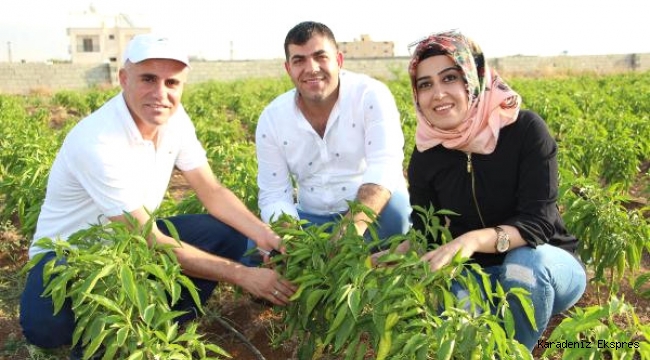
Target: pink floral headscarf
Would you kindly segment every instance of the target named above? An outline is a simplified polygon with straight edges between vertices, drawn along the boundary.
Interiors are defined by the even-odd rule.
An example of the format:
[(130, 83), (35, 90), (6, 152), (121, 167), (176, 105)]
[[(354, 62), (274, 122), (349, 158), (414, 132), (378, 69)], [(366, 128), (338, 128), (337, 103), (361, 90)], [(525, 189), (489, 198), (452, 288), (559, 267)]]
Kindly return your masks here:
[[(476, 43), (456, 31), (450, 31), (432, 35), (418, 42), (408, 68), (411, 81), (417, 120), (415, 139), (417, 148), (421, 152), (440, 144), (447, 148), (473, 153), (488, 154), (492, 153), (496, 147), (500, 129), (516, 120), (520, 109), (521, 97), (506, 85), (494, 70), (488, 67), (482, 51)], [(451, 58), (462, 70), (467, 89), (469, 104), (468, 118), (456, 128), (451, 130), (444, 130), (434, 127), (422, 114), (417, 100), (416, 79), (415, 80), (417, 67), (424, 54), (432, 49), (437, 50)]]

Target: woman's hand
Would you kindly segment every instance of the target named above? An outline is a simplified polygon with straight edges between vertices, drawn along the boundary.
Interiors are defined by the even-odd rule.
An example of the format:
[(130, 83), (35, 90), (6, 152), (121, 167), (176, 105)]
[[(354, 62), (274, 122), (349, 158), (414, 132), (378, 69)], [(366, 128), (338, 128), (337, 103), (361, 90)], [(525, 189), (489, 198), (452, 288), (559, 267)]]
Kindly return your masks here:
[(468, 232), (441, 246), (427, 253), (421, 257), (422, 260), (429, 262), (431, 270), (435, 271), (450, 263), (456, 253), (460, 251), (463, 258), (469, 258), (477, 250), (478, 242), (472, 232)]

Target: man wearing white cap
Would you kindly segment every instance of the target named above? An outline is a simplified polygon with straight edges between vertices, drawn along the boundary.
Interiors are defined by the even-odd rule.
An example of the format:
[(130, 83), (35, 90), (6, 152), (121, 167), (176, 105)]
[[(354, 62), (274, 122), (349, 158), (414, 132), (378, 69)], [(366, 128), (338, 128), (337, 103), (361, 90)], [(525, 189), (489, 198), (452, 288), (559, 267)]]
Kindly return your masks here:
[[(209, 166), (204, 149), (197, 138), (194, 127), (180, 101), (189, 70), (188, 56), (181, 46), (168, 38), (147, 34), (134, 37), (124, 52), (124, 67), (119, 70), (119, 79), (122, 91), (93, 113), (78, 123), (67, 136), (54, 162), (48, 179), (47, 192), (39, 217), (34, 238), (66, 239), (75, 232), (92, 225), (125, 220), (125, 211), (144, 225), (163, 200), (174, 166), (180, 170), (210, 214), (184, 215), (167, 218), (177, 230), (183, 245), (174, 250), (184, 272), (195, 282), (203, 303), (209, 298), (217, 282), (222, 281), (238, 285), (255, 296), (263, 298), (277, 305), (286, 305), (296, 288), (271, 269), (246, 267), (237, 262), (247, 247), (247, 238), (253, 239), (262, 252), (280, 248), (280, 238), (248, 209), (231, 191), (219, 183)], [(75, 323), (73, 311), (69, 305), (54, 316), (51, 298), (41, 297), (44, 287), (42, 276), (43, 265), (55, 256), (48, 252), (37, 266), (30, 271), (21, 300), (21, 326), (28, 341), (40, 347), (53, 348), (71, 343)], [(158, 243), (176, 244), (163, 222), (159, 219), (151, 232)], [(32, 244), (29, 250), (30, 258), (47, 251)], [(189, 295), (179, 309), (186, 310), (195, 308)], [(191, 310), (180, 322), (191, 319), (195, 314)]]

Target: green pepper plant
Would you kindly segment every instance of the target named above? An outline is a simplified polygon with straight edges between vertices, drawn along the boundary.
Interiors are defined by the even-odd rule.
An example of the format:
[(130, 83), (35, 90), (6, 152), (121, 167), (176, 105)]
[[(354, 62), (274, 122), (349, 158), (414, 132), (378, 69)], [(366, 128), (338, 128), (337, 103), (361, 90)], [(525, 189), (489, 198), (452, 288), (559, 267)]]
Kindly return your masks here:
[(586, 308), (577, 307), (572, 310), (570, 316), (566, 318), (558, 325), (545, 343), (545, 350), (543, 356), (552, 356), (562, 352), (562, 359), (635, 359), (646, 360), (650, 359), (650, 325), (641, 322), (636, 314), (632, 305), (612, 295), (607, 304), (591, 306)]
[[(341, 356), (345, 359), (363, 359), (370, 355), (375, 359), (506, 359), (510, 358), (530, 359), (531, 355), (525, 347), (513, 339), (514, 324), (507, 300), (515, 298), (521, 302), (530, 320), (534, 324), (530, 300), (523, 289), (514, 289), (506, 294), (499, 285), (495, 290), (483, 287), (486, 297), (481, 295), (481, 283), (466, 270), (471, 268), (482, 277), (488, 276), (475, 264), (471, 264), (457, 254), (452, 263), (435, 272), (419, 258), (426, 246), (426, 235), (412, 230), (404, 236), (395, 236), (383, 241), (377, 238), (376, 228), (370, 225), (371, 241), (366, 241), (356, 233), (354, 225), (345, 216), (340, 222), (311, 226), (284, 216), (271, 225), (282, 237), (287, 252), (272, 259), (277, 270), (298, 287), (291, 306), (280, 308), (284, 322), (274, 343), (279, 343), (295, 337), (299, 344), (298, 355), (300, 359), (321, 359), (327, 355)], [(451, 238), (448, 231), (437, 218), (451, 213), (443, 211), (435, 212), (431, 209), (421, 214), (431, 220), (427, 231), (447, 239)], [(462, 299), (456, 298), (450, 290), (453, 280), (468, 289), (469, 297)], [(410, 250), (404, 254), (395, 252), (397, 245), (406, 239), (411, 242)], [(371, 211), (358, 203), (350, 202), (351, 212), (363, 211), (372, 216)], [(373, 262), (371, 254), (379, 248), (391, 249)]]
[[(76, 321), (72, 346), (81, 345), (84, 349), (84, 359), (88, 359), (100, 349), (104, 349), (103, 359), (126, 359), (130, 360), (149, 359), (217, 359), (222, 357), (208, 357), (208, 353), (229, 357), (225, 350), (216, 345), (204, 343), (196, 332), (197, 324), (192, 322), (182, 331), (175, 319), (186, 312), (171, 309), (179, 301), (183, 287), (187, 290), (196, 304), (197, 309), (202, 310), (196, 288), (189, 278), (182, 274), (179, 264), (171, 246), (149, 242), (153, 219), (143, 226), (127, 214), (128, 224), (117, 222), (104, 225), (96, 225), (73, 234), (67, 241), (47, 238), (38, 240), (37, 245), (57, 255), (45, 265), (43, 273), (45, 286), (44, 295), (52, 298), (55, 313), (59, 312), (66, 301), (71, 302)], [(27, 264), (26, 270), (34, 266), (45, 254), (39, 254)], [(174, 238), (179, 239), (172, 224), (168, 223)]]

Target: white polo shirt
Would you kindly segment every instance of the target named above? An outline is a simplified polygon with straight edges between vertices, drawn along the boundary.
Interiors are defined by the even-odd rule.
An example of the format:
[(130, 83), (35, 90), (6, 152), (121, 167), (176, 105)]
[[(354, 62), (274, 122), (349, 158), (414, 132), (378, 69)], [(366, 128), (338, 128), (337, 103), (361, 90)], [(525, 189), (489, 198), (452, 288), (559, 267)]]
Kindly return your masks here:
[[(66, 137), (54, 161), (49, 175), (45, 200), (38, 219), (34, 239), (48, 237), (66, 239), (75, 232), (95, 224), (103, 224), (109, 222), (108, 218), (144, 207), (151, 211), (157, 209), (165, 195), (174, 165), (185, 172), (207, 163), (205, 151), (197, 138), (193, 124), (181, 105), (176, 112), (159, 131), (156, 148), (152, 141), (144, 140), (127, 108), (121, 92), (75, 126)], [(44, 250), (32, 245), (29, 250), (30, 257)]]
[[(329, 117), (324, 137), (320, 137), (305, 118), (297, 106), (295, 88), (281, 95), (272, 101), (261, 114), (256, 131), (256, 145), (258, 165), (259, 204), (262, 219), (268, 222), (283, 213), (298, 218), (297, 208), (313, 214), (329, 214), (348, 210), (346, 200), (354, 200), (361, 185), (367, 183), (379, 184), (392, 192), (399, 190), (406, 192), (406, 183), (403, 175), (404, 139), (398, 110), (393, 95), (385, 84), (368, 76), (341, 70), (339, 97)], [(298, 189), (298, 203), (294, 203), (294, 181)]]

